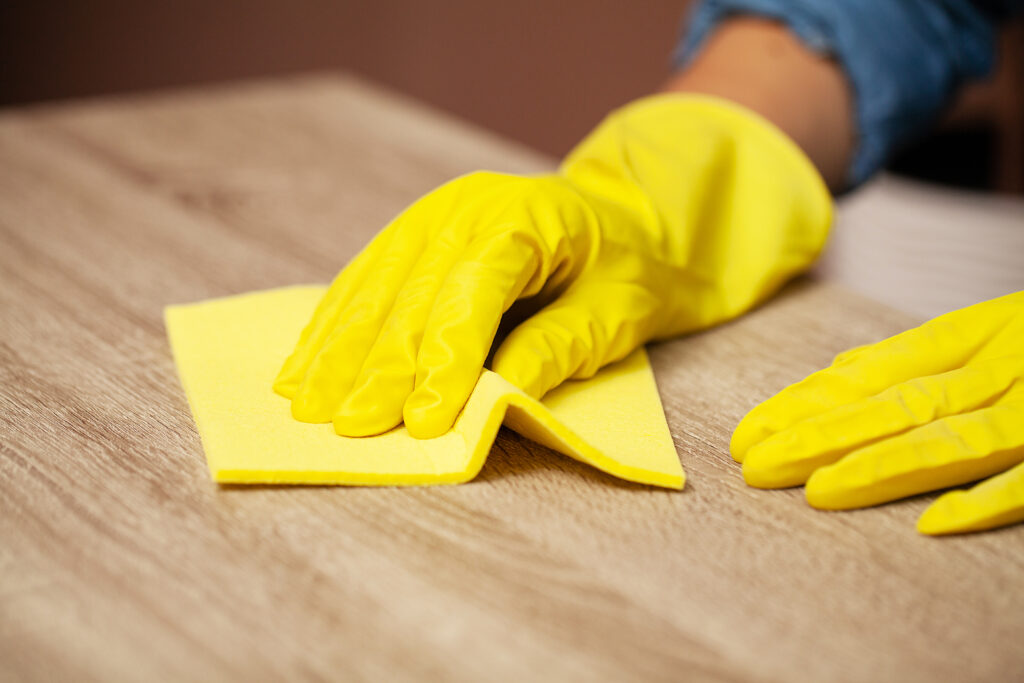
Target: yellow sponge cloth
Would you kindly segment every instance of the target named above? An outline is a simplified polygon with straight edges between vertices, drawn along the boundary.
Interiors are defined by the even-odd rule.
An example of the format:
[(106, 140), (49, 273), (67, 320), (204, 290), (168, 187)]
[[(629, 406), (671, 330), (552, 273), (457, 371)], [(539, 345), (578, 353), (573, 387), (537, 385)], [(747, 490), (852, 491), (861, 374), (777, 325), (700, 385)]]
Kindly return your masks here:
[(623, 479), (675, 489), (683, 488), (684, 476), (665, 419), (650, 366), (643, 348), (585, 381), (569, 382), (549, 393), (542, 402), (534, 400), (493, 372), (485, 370), (452, 430), (436, 439), (416, 440), (402, 426), (376, 437), (350, 438), (335, 435), (331, 424), (303, 424), (290, 417), (290, 403), (270, 389), (277, 371), (324, 291), (324, 287), (304, 285), (166, 308), (165, 318), (174, 358), (200, 434), (213, 480), (226, 483), (393, 485), (453, 484), (469, 481), (480, 471), (501, 423), (539, 443)]

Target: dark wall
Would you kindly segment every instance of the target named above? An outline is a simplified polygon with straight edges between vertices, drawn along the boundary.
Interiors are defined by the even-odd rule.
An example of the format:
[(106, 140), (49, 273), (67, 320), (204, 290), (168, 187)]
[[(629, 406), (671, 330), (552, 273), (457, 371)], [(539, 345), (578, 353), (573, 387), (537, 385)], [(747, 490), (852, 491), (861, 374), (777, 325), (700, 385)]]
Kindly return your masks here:
[[(562, 155), (612, 107), (656, 89), (667, 78), (672, 50), (691, 0), (297, 0), (72, 0), (58, 1), (0, 0), (0, 105), (7, 105), (340, 67), (359, 73), (554, 155)], [(968, 91), (947, 118), (954, 136), (930, 140), (908, 151), (896, 164), (906, 172), (952, 183), (1024, 193), (1024, 24), (1018, 22), (1003, 33), (999, 72), (987, 83)]]
[(357, 72), (554, 154), (562, 154), (611, 107), (655, 89), (668, 75), (671, 51), (688, 4), (687, 0), (558, 0), (515, 0), (503, 2), (472, 0), (358, 0), (334, 2), (323, 0), (181, 0), (174, 2), (119, 0), (48, 2), (9, 0), (0, 4), (0, 104), (4, 105), (319, 69), (344, 68)]

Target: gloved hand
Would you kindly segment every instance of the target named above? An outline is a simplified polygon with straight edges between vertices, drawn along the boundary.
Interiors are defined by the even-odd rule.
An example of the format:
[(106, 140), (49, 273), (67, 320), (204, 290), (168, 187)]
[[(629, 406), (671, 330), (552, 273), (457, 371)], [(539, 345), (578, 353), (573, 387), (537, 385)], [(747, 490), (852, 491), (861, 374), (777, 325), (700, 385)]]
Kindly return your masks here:
[(411, 435), (421, 438), (437, 437), (450, 428), (477, 381), (504, 312), (518, 299), (541, 310), (514, 329), (495, 353), (492, 369), (536, 398), (568, 378), (585, 378), (644, 343), (709, 326), (744, 312), (810, 263), (823, 245), (831, 219), (831, 199), (815, 169), (792, 142), (766, 121), (735, 105), (708, 97), (660, 94), (615, 111), (567, 157), (556, 174), (525, 177), (479, 172), (455, 179), (419, 200), (387, 226), (336, 278), (273, 384), (275, 391), (291, 399), (292, 416), (304, 422), (333, 422), (337, 433), (350, 436), (380, 434), (404, 421)]
[(921, 515), (916, 528), (927, 535), (983, 530), (1024, 520), (1024, 449), (1024, 291), (951, 312), (884, 341), (840, 354), (832, 365), (791, 386), (754, 408), (735, 429), (730, 447), (734, 458), (742, 462), (745, 482), (759, 488), (790, 487), (806, 482), (805, 496), (812, 506), (824, 509), (846, 509), (870, 506), (999, 474), (967, 491), (952, 491), (941, 496)]

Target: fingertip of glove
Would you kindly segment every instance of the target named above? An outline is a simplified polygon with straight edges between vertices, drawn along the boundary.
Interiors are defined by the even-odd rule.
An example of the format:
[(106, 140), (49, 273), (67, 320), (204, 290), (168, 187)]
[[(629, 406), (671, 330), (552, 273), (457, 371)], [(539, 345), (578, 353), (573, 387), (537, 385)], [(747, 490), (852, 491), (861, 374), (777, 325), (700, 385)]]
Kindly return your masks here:
[(743, 463), (747, 452), (749, 448), (746, 442), (745, 435), (740, 432), (740, 426), (738, 426), (731, 436), (729, 446), (729, 451), (732, 458), (739, 463)]
[(799, 464), (787, 462), (773, 445), (768, 443), (758, 443), (750, 448), (744, 457), (742, 471), (745, 482), (749, 485), (756, 488), (770, 489), (787, 488), (801, 485), (808, 481), (807, 474)]
[(419, 388), (406, 400), (403, 410), (403, 418), (407, 429), (410, 435), (418, 439), (429, 439), (441, 436), (451, 429), (459, 411), (446, 402), (442, 398), (431, 391)]
[(756, 450), (755, 457), (746, 459), (742, 461), (742, 473), (745, 483), (750, 486), (757, 488), (778, 488), (774, 474), (774, 468), (771, 463), (763, 462), (761, 458), (756, 457)]
[(828, 468), (824, 467), (815, 471), (807, 478), (804, 491), (805, 499), (810, 506), (817, 509), (828, 510), (842, 509), (844, 507), (836, 504), (835, 488), (828, 472)]
[(920, 533), (926, 535), (947, 535), (972, 530), (970, 522), (975, 521), (969, 511), (965, 511), (963, 504), (968, 497), (968, 491), (957, 490), (945, 493), (932, 503), (919, 517), (916, 524), (916, 530)]
[(306, 369), (299, 361), (297, 357), (299, 351), (295, 350), (283, 362), (272, 384), (277, 392), (279, 386), (283, 390), (290, 390), (293, 394), (301, 384)]
[(333, 416), (332, 422), (336, 435), (348, 437), (367, 437), (382, 434), (396, 427), (401, 422), (380, 411), (360, 411), (354, 412), (346, 410), (344, 406), (341, 410)]
[(422, 440), (437, 438), (442, 436), (450, 430), (454, 423), (454, 418), (449, 420), (439, 416), (430, 414), (422, 415), (415, 413), (406, 418), (405, 424), (409, 434), (414, 438)]
[(955, 526), (950, 524), (948, 512), (944, 505), (940, 504), (945, 495), (923, 512), (918, 519), (916, 525), (916, 530), (923, 535), (943, 535), (956, 532)]
[(730, 453), (734, 460), (741, 463), (745, 460), (750, 450), (760, 442), (763, 438), (760, 427), (748, 414), (739, 423), (734, 430), (731, 437), (729, 447)]
[(332, 421), (332, 412), (329, 407), (324, 405), (315, 394), (305, 393), (299, 391), (292, 397), (291, 404), (291, 414), (294, 419), (301, 422), (310, 423), (327, 423)]
[(300, 385), (300, 381), (282, 371), (275, 379), (272, 385), (273, 391), (279, 395), (289, 399), (293, 398), (297, 392)]
[(743, 462), (742, 475), (746, 484), (755, 488), (767, 489), (784, 488), (786, 485), (779, 485), (773, 476), (770, 468), (764, 468), (753, 466), (748, 462)]
[(979, 499), (976, 489), (951, 491), (942, 495), (925, 510), (919, 518), (916, 525), (917, 531), (926, 535), (946, 535), (984, 531), (1015, 523), (1024, 519), (1024, 514), (1019, 508), (1008, 510), (1000, 506), (993, 506), (985, 498)]
[(805, 499), (814, 508), (824, 510), (846, 510), (870, 507), (894, 500), (897, 496), (888, 495), (883, 487), (876, 486), (874, 481), (865, 481), (856, 467), (850, 468), (845, 461), (841, 460), (835, 463), (817, 468), (806, 478)]

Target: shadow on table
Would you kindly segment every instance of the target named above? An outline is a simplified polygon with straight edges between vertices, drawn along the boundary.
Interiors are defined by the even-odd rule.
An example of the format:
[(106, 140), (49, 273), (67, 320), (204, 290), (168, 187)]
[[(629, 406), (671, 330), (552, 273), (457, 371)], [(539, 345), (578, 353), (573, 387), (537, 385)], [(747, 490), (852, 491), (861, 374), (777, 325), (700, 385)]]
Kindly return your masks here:
[(492, 482), (508, 478), (530, 478), (540, 474), (553, 472), (578, 479), (581, 484), (587, 485), (610, 486), (620, 489), (642, 491), (663, 490), (649, 485), (625, 481), (530, 440), (505, 427), (502, 427), (480, 472), (472, 482)]

